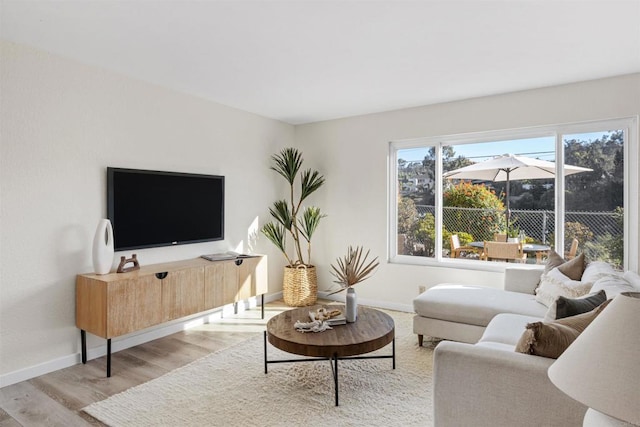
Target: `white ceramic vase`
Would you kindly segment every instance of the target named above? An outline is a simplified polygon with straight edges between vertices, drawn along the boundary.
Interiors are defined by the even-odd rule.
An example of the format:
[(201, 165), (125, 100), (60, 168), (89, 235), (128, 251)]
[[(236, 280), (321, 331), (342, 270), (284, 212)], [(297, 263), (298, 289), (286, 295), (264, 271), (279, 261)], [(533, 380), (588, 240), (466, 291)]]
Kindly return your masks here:
[(355, 290), (351, 287), (347, 288), (346, 303), (346, 312), (345, 316), (347, 322), (351, 323), (357, 321), (357, 296)]
[(93, 262), (94, 272), (97, 274), (105, 274), (109, 273), (113, 264), (114, 254), (114, 239), (112, 225), (108, 219), (102, 219), (99, 223), (93, 241)]

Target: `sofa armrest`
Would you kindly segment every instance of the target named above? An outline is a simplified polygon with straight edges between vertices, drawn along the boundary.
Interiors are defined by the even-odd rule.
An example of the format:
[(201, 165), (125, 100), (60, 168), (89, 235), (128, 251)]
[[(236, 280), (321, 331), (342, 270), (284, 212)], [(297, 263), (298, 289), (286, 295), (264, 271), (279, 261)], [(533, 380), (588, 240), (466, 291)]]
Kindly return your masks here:
[(507, 291), (518, 292), (530, 294), (534, 294), (535, 289), (538, 285), (541, 275), (544, 270), (542, 266), (535, 266), (537, 267), (525, 268), (506, 268), (504, 272), (504, 289)]
[(434, 399), (434, 427), (472, 426), (476, 427), (513, 426), (581, 426), (587, 408), (563, 393), (552, 384), (547, 375), (547, 370), (554, 360), (546, 358), (486, 347), (462, 343), (443, 341), (436, 347), (434, 355), (433, 393)]

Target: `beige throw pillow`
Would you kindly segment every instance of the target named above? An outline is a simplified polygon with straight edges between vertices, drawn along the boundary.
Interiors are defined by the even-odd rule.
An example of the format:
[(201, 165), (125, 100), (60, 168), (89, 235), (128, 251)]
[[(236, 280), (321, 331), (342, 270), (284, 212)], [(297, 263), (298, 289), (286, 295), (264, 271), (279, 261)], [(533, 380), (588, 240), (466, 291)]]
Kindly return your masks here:
[[(542, 283), (542, 277), (547, 274), (552, 270), (568, 263), (557, 253), (553, 250), (549, 250), (545, 264), (544, 270), (538, 285), (539, 288)], [(568, 266), (564, 267), (567, 271), (568, 274), (562, 273), (574, 280), (580, 280), (580, 277), (574, 278), (578, 275), (579, 266), (582, 262), (582, 270), (579, 274), (581, 276), (583, 271), (586, 267), (585, 259), (583, 253), (579, 257), (581, 260), (576, 261), (577, 257), (570, 261)]]
[(549, 273), (551, 270), (565, 263), (565, 261), (558, 253), (551, 249), (548, 253), (543, 274)]
[(608, 300), (593, 310), (582, 314), (547, 323), (543, 322), (528, 323), (524, 332), (516, 346), (515, 351), (522, 353), (557, 359), (568, 347), (604, 309), (611, 300)]
[(586, 265), (585, 258), (583, 253), (570, 260), (564, 263), (557, 267), (559, 271), (572, 280), (576, 280), (577, 281), (581, 280), (584, 270), (585, 272)]
[(559, 271), (559, 268), (555, 268), (546, 274), (542, 274), (539, 287), (536, 290), (536, 300), (547, 307), (549, 307), (556, 301), (559, 296), (563, 296), (569, 298), (576, 298), (588, 294), (593, 284), (591, 283), (583, 283), (579, 281), (572, 280)]

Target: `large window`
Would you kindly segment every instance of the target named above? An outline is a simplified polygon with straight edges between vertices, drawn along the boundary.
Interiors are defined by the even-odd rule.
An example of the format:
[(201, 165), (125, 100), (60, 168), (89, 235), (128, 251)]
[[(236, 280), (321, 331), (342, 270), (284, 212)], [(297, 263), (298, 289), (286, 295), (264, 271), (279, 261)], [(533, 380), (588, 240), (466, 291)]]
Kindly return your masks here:
[(572, 249), (585, 254), (589, 260), (603, 260), (622, 268), (637, 263), (637, 245), (624, 244), (637, 238), (637, 192), (631, 192), (627, 184), (637, 182), (637, 164), (627, 165), (624, 159), (637, 159), (637, 140), (635, 119), (569, 125), (392, 142), (391, 147), (390, 253), (392, 261), (418, 263), (448, 262), (479, 263), (486, 258), (485, 241), (505, 240), (521, 242), (526, 263), (541, 263), (550, 249), (569, 257)]

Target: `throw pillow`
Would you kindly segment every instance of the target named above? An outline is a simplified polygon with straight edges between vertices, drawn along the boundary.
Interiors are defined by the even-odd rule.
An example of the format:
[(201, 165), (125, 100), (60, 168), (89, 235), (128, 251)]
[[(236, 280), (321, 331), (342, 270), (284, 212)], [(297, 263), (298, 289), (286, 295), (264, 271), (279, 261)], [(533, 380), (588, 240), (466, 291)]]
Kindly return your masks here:
[(552, 269), (557, 267), (565, 263), (565, 261), (558, 253), (551, 249), (548, 253), (543, 274), (549, 273)]
[(618, 274), (613, 268), (611, 264), (601, 261), (590, 261), (587, 265), (580, 281), (594, 283), (601, 278), (607, 276), (614, 275)]
[(537, 289), (541, 286), (543, 276), (548, 273), (555, 268), (566, 262), (558, 253), (551, 249), (547, 255), (547, 259), (545, 263), (544, 271), (543, 272), (536, 288), (536, 289), (533, 291), (537, 293)]
[(618, 274), (619, 275), (604, 276), (598, 279), (594, 284), (591, 291), (594, 292), (603, 290), (605, 291), (608, 299), (612, 299), (618, 295), (622, 292), (634, 292), (635, 290), (631, 284), (625, 280), (625, 278)]
[(547, 323), (543, 322), (528, 323), (524, 332), (516, 346), (515, 351), (522, 353), (557, 359), (568, 347), (605, 308), (611, 300), (607, 300), (601, 305), (589, 312)]
[(576, 280), (577, 281), (581, 280), (584, 271), (586, 266), (584, 254), (583, 253), (557, 267), (559, 271), (572, 280)]
[(541, 276), (540, 284), (536, 291), (536, 300), (549, 308), (557, 299), (560, 296), (571, 298), (575, 298), (588, 294), (592, 286), (592, 283), (583, 283), (579, 281), (572, 280), (560, 272), (558, 268), (555, 268), (548, 273)]
[(544, 322), (551, 322), (555, 320), (564, 318), (588, 312), (599, 306), (607, 300), (607, 294), (604, 289), (599, 291), (599, 292), (575, 299), (567, 298), (563, 296), (559, 296), (555, 302), (550, 306), (544, 318)]
[(634, 272), (629, 270), (624, 273), (624, 279), (634, 287), (635, 292), (640, 292), (640, 275)]

